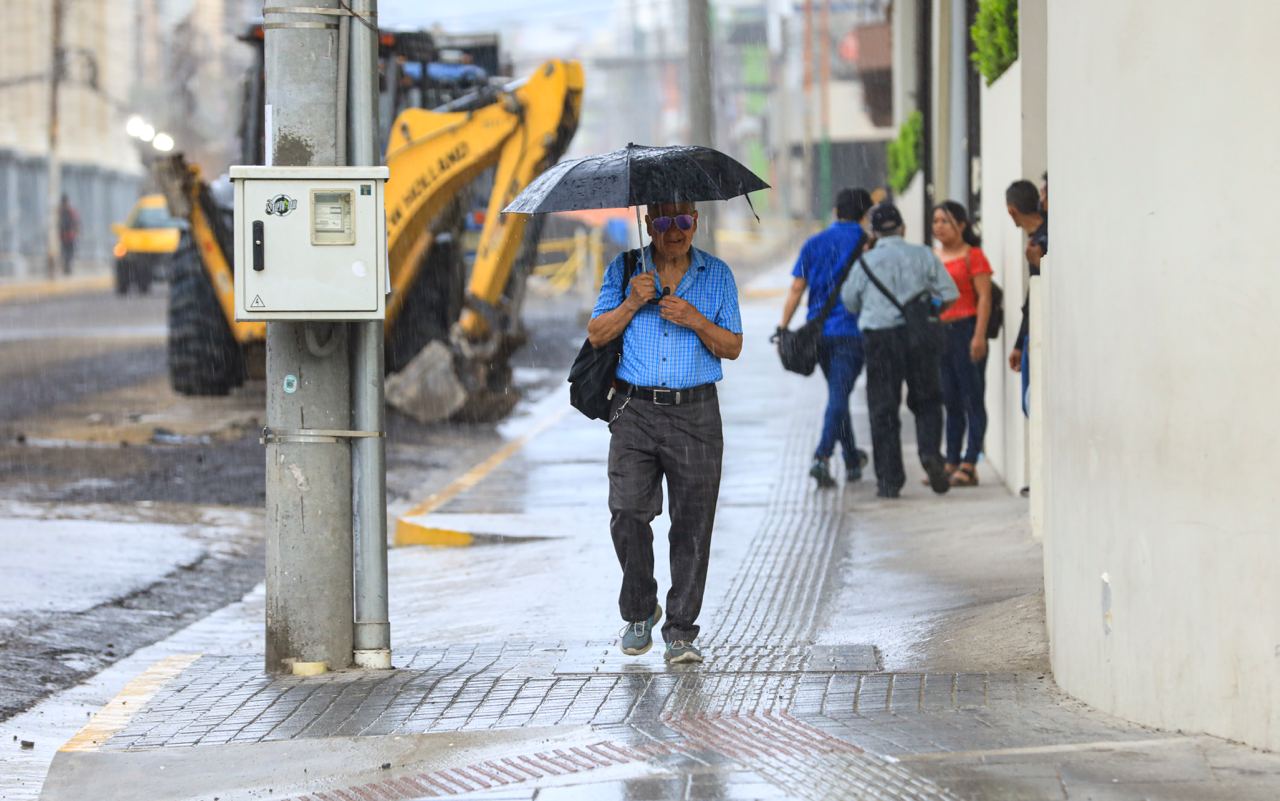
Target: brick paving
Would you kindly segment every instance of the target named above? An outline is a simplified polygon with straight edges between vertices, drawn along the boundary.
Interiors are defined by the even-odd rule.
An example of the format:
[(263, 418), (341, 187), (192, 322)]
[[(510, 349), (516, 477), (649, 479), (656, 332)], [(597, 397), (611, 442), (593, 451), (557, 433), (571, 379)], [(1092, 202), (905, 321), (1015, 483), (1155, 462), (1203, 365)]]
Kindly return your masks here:
[[(1168, 761), (1151, 741), (1169, 736), (1099, 715), (1061, 695), (1048, 676), (1038, 673), (884, 671), (874, 644), (814, 644), (837, 568), (836, 556), (849, 513), (849, 490), (813, 493), (805, 476), (821, 398), (796, 404), (767, 394), (768, 374), (753, 379), (770, 439), (757, 447), (769, 458), (769, 479), (747, 487), (726, 487), (726, 495), (758, 494), (759, 512), (743, 559), (711, 605), (701, 642), (710, 656), (704, 665), (667, 668), (659, 658), (623, 659), (614, 641), (469, 643), (397, 651), (398, 670), (378, 673), (342, 672), (307, 678), (262, 675), (260, 656), (204, 656), (163, 688), (102, 750), (116, 754), (343, 737), (358, 739), (477, 732), (493, 737), (523, 729), (589, 732), (570, 745), (544, 746), (532, 739), (516, 744), (505, 754), (447, 766), (389, 765), (386, 775), (292, 795), (293, 801), (400, 801), (438, 796), (492, 801), (593, 799), (885, 799), (1210, 797), (1147, 792), (1138, 782)], [(1222, 798), (1280, 798), (1280, 758), (1251, 758), (1194, 738), (1182, 738), (1199, 756), (1211, 781), (1243, 781)], [(1133, 783), (1111, 786), (1105, 765)]]

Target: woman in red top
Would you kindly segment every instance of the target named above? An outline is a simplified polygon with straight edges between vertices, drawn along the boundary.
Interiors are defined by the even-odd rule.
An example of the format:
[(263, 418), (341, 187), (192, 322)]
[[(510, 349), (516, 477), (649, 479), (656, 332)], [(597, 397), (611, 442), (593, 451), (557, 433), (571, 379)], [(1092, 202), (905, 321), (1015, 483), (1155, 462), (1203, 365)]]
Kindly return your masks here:
[(953, 201), (946, 201), (933, 208), (932, 231), (940, 257), (960, 292), (959, 299), (941, 315), (946, 333), (946, 346), (942, 361), (942, 388), (946, 413), (946, 463), (952, 486), (977, 486), (976, 463), (982, 451), (987, 421), (984, 396), (987, 353), (986, 329), (991, 312), (991, 266), (979, 246), (980, 240), (971, 228), (965, 206)]

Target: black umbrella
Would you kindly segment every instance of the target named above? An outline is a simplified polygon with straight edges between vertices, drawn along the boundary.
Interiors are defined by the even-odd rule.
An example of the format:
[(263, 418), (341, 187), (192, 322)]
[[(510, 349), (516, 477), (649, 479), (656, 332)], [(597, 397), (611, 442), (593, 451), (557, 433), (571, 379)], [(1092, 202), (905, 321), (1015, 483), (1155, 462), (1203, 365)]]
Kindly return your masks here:
[(770, 186), (736, 160), (712, 148), (697, 146), (654, 147), (630, 144), (622, 149), (559, 163), (542, 174), (505, 208), (504, 212), (527, 214), (601, 208), (622, 208), (650, 204), (726, 200)]
[(628, 144), (625, 148), (556, 164), (531, 183), (502, 212), (530, 214), (588, 209), (636, 207), (637, 230), (640, 229), (640, 205), (725, 200), (771, 187), (736, 160), (712, 148), (700, 146), (672, 146), (658, 147)]

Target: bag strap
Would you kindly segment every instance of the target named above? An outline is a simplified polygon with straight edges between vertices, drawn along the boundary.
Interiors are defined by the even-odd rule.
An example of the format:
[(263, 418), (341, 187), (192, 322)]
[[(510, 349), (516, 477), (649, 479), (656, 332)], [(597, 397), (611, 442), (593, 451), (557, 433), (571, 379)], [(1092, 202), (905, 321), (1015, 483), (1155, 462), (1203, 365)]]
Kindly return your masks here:
[(842, 268), (836, 283), (824, 304), (817, 319), (824, 323), (830, 314), (847, 278), (851, 271), (854, 262), (859, 259), (865, 247), (868, 237), (864, 234), (862, 238)]
[(860, 265), (872, 283), (897, 309), (901, 313), (905, 316), (905, 310), (903, 305), (871, 271), (865, 261), (865, 259), (859, 258)]
[(631, 278), (634, 274), (638, 259), (638, 249), (632, 249), (624, 252), (624, 266), (621, 290), (624, 294)]

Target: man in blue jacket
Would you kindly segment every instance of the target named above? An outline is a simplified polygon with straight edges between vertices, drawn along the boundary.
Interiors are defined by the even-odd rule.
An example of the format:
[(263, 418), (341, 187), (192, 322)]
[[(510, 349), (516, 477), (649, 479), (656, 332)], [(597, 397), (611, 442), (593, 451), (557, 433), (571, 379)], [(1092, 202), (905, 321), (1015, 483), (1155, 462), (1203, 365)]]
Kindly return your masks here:
[[(838, 439), (841, 445), (846, 467), (846, 478), (848, 482), (859, 481), (868, 459), (867, 453), (857, 448), (849, 407), (850, 397), (864, 363), (863, 345), (856, 315), (837, 301), (826, 320), (819, 344), (819, 363), (827, 383), (828, 399), (821, 434), (810, 470), (819, 487), (832, 487), (836, 484), (828, 465)], [(867, 190), (844, 188), (836, 195), (835, 220), (831, 226), (806, 240), (793, 269), (793, 281), (782, 311), (781, 328), (787, 328), (806, 290), (808, 294), (807, 320), (812, 321), (820, 314), (829, 296), (839, 291), (836, 283), (845, 264), (866, 238), (863, 222), (873, 203)]]

